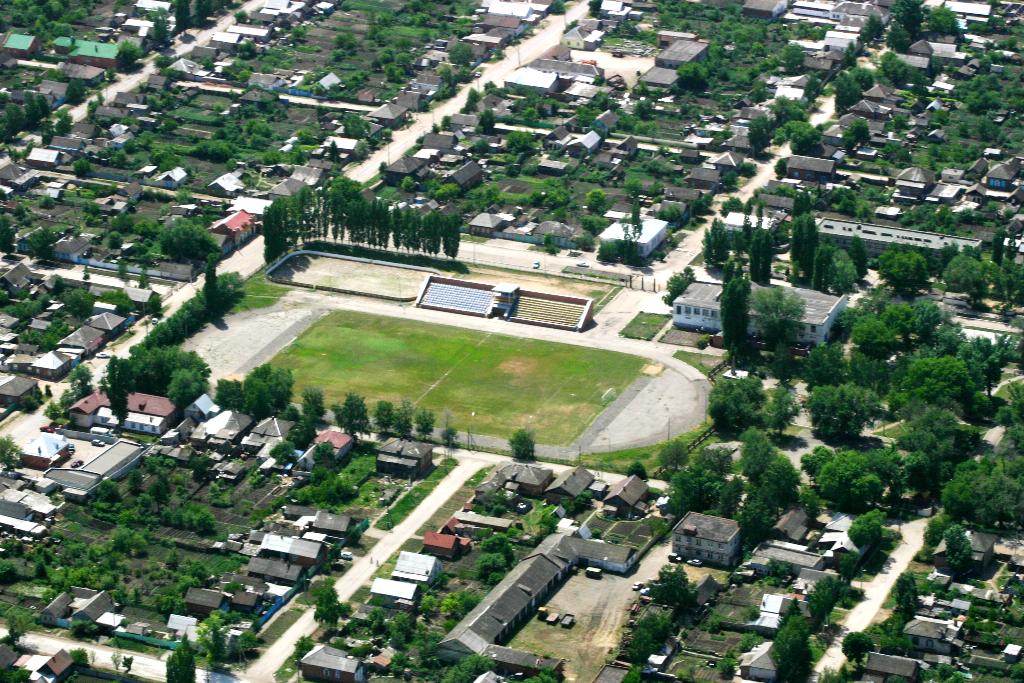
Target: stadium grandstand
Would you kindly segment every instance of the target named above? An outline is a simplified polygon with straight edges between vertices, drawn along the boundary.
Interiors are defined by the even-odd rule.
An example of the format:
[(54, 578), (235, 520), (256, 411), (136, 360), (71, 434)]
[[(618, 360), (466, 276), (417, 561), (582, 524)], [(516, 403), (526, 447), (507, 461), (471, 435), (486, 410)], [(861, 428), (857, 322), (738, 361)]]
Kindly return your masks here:
[(593, 299), (544, 293), (525, 290), (514, 284), (503, 284), (493, 285), (430, 275), (425, 279), (417, 301), (418, 307), (480, 317), (499, 317), (513, 322), (581, 332), (591, 324), (593, 313)]

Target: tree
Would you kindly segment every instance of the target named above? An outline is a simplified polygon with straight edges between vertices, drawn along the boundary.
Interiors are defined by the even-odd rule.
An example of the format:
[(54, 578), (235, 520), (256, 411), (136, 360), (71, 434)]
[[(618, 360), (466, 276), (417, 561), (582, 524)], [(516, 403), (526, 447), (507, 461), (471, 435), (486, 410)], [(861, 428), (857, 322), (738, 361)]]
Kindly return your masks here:
[(835, 386), (818, 386), (813, 389), (807, 403), (814, 434), (823, 439), (851, 439), (859, 435), (864, 428), (881, 414), (881, 404), (876, 394), (870, 390), (851, 383), (845, 383)]
[(888, 249), (879, 256), (879, 275), (897, 294), (910, 297), (927, 290), (930, 286), (928, 264), (924, 256), (915, 251)]
[(394, 426), (396, 416), (395, 405), (389, 401), (381, 400), (376, 403), (374, 410), (374, 422), (378, 432), (383, 434), (390, 433)]
[(898, 578), (895, 584), (894, 589), (895, 611), (899, 614), (906, 618), (911, 618), (916, 612), (918, 608), (918, 591), (915, 577), (910, 572), (904, 572)]
[[(844, 130), (842, 138), (844, 146), (848, 151), (852, 151), (870, 140), (870, 129), (866, 120), (858, 117)], [(859, 235), (854, 238), (860, 240)], [(864, 245), (862, 239), (860, 244)], [(865, 265), (866, 263), (866, 252), (865, 254)]]
[(664, 444), (659, 451), (658, 456), (659, 467), (668, 472), (675, 472), (680, 470), (685, 467), (689, 458), (689, 451), (686, 443), (679, 439), (673, 439)]
[(916, 39), (919, 35), (922, 23), (924, 20), (924, 12), (922, 4), (922, 0), (896, 0), (890, 9), (892, 21), (903, 28), (907, 33), (911, 39)]
[(748, 128), (748, 140), (753, 150), (755, 155), (760, 155), (770, 145), (772, 137), (772, 126), (771, 119), (766, 116), (758, 116), (750, 121)]
[(792, 420), (799, 414), (800, 408), (792, 392), (784, 386), (778, 386), (770, 390), (768, 400), (764, 409), (764, 423), (767, 428), (781, 435)]
[(794, 219), (792, 227), (791, 252), (791, 260), (793, 264), (793, 278), (798, 280), (809, 278), (813, 272), (814, 258), (819, 240), (818, 230), (812, 215), (808, 213), (800, 215)]
[(158, 10), (153, 20), (153, 26), (152, 37), (155, 44), (160, 45), (166, 44), (170, 35), (169, 30), (169, 25), (167, 12), (163, 10)]
[(449, 59), (451, 63), (457, 66), (462, 66), (467, 67), (471, 65), (473, 61), (473, 52), (469, 45), (460, 41), (451, 46), (449, 53)]
[(657, 581), (650, 584), (650, 595), (653, 601), (659, 604), (671, 607), (676, 614), (695, 606), (696, 602), (695, 592), (690, 583), (684, 568), (680, 565), (665, 565), (660, 569)]
[(702, 243), (703, 253), (704, 258), (707, 263), (713, 266), (720, 266), (729, 258), (729, 234), (723, 223), (716, 218), (705, 233)]
[(200, 26), (205, 25), (209, 17), (212, 13), (212, 0), (195, 0), (193, 18), (193, 25)]
[(222, 612), (215, 611), (199, 624), (197, 631), (197, 646), (204, 654), (210, 666), (223, 660), (227, 654), (227, 625)]
[(867, 21), (860, 34), (862, 42), (868, 43), (879, 39), (884, 32), (884, 24), (877, 15), (872, 14), (868, 16)]
[(133, 366), (130, 360), (124, 359), (114, 356), (109, 361), (106, 372), (101, 384), (102, 389), (110, 404), (110, 409), (119, 422), (123, 423), (128, 414), (128, 394), (134, 390), (134, 377)]
[(791, 291), (781, 287), (764, 287), (754, 292), (751, 298), (750, 307), (755, 326), (768, 346), (774, 349), (781, 345), (788, 345), (794, 342), (804, 311), (804, 301)]
[(946, 547), (946, 558), (948, 566), (955, 576), (964, 576), (972, 569), (972, 553), (971, 544), (967, 534), (963, 527), (958, 524), (952, 524), (947, 529), (943, 537)]
[(12, 469), (20, 465), (22, 449), (15, 439), (10, 436), (0, 436), (0, 465), (7, 469)]
[(345, 397), (343, 404), (334, 408), (333, 412), (338, 423), (353, 439), (357, 439), (359, 434), (368, 434), (371, 430), (371, 424), (366, 404), (364, 398), (350, 391)]
[(810, 154), (821, 142), (821, 131), (806, 122), (800, 121), (792, 121), (786, 125), (785, 130), (793, 151), (797, 154)]
[(885, 360), (896, 350), (898, 341), (896, 334), (882, 319), (875, 315), (868, 314), (860, 318), (852, 327), (850, 337), (859, 352), (873, 359)]
[(675, 86), (681, 91), (686, 92), (693, 92), (705, 90), (708, 80), (708, 70), (703, 64), (695, 62), (691, 62), (680, 65), (677, 69), (678, 78)]
[(668, 280), (665, 287), (665, 295), (661, 298), (666, 305), (672, 306), (675, 299), (683, 293), (696, 278), (692, 269), (688, 265), (682, 272), (678, 272), (671, 275)]
[(724, 286), (720, 301), (720, 308), (722, 319), (722, 332), (725, 346), (733, 359), (734, 365), (736, 357), (745, 350), (750, 316), (750, 282), (744, 277), (740, 276), (732, 279)]
[[(858, 81), (846, 72), (842, 72), (834, 79), (835, 99), (836, 107), (841, 111), (845, 111), (862, 99), (863, 91)], [(866, 125), (866, 121), (862, 119), (855, 119), (862, 122)]]
[(607, 198), (605, 192), (599, 188), (594, 188), (587, 193), (585, 197), (586, 205), (589, 211), (595, 214), (603, 214), (607, 208)]
[(803, 378), (811, 390), (816, 386), (841, 384), (846, 380), (848, 373), (842, 344), (832, 343), (828, 344), (819, 344), (812, 348), (803, 364)]
[(935, 33), (950, 36), (960, 36), (960, 30), (957, 16), (947, 7), (942, 6), (933, 8), (928, 12), (927, 23), (927, 31)]
[(316, 621), (326, 628), (332, 628), (336, 626), (338, 621), (345, 615), (347, 605), (340, 602), (332, 581), (327, 578), (318, 583), (316, 588), (312, 591), (313, 595), (315, 608), (314, 617)]
[(761, 409), (764, 403), (764, 393), (760, 379), (754, 376), (749, 376), (744, 378), (719, 382), (714, 385), (710, 394), (708, 404), (708, 412), (718, 430), (727, 433), (741, 432), (749, 427), (761, 425)]
[(166, 677), (167, 683), (196, 683), (196, 668), (194, 651), (187, 637), (185, 637), (179, 646), (172, 651), (166, 662)]
[(777, 633), (771, 650), (772, 656), (777, 668), (777, 680), (781, 683), (803, 683), (806, 679), (810, 672), (812, 655), (810, 645), (810, 632), (807, 624), (794, 603), (791, 607)]
[(137, 45), (131, 42), (126, 41), (118, 44), (117, 60), (118, 66), (122, 71), (132, 71), (136, 69), (139, 61), (143, 54), (141, 48)]
[(944, 269), (942, 277), (949, 291), (966, 293), (972, 307), (978, 307), (982, 302), (988, 291), (989, 283), (992, 279), (992, 272), (979, 260), (962, 253), (953, 257)]
[(777, 455), (777, 451), (764, 433), (758, 429), (752, 428), (745, 431), (740, 437), (742, 443), (740, 463), (743, 475), (753, 484), (757, 485), (761, 481), (764, 474)]
[(783, 48), (781, 58), (783, 67), (788, 74), (796, 74), (802, 71), (805, 55), (803, 49), (797, 45), (790, 43)]
[(425, 408), (420, 408), (416, 413), (414, 418), (415, 430), (420, 439), (424, 440), (430, 437), (433, 433), (435, 425), (435, 416), (433, 412)]
[(492, 109), (486, 109), (479, 115), (479, 126), (482, 133), (489, 134), (494, 131), (496, 123), (496, 115)]
[(816, 583), (807, 598), (808, 608), (814, 624), (820, 626), (828, 623), (831, 612), (847, 593), (847, 586), (834, 576), (828, 576)]
[(757, 284), (766, 286), (770, 283), (772, 258), (772, 241), (768, 230), (757, 229), (752, 238), (749, 251), (749, 263), (750, 279)]
[(182, 368), (173, 372), (167, 391), (167, 396), (179, 409), (183, 409), (194, 401), (207, 391), (208, 386), (207, 377), (197, 370), (190, 368)]
[(852, 523), (848, 531), (849, 539), (861, 549), (865, 550), (875, 546), (882, 540), (885, 524), (885, 517), (884, 513), (876, 509), (859, 516)]
[(414, 425), (415, 409), (412, 403), (406, 399), (403, 399), (395, 412), (393, 428), (397, 435), (404, 439), (410, 438), (413, 432)]
[(175, 27), (175, 31), (179, 33), (188, 29), (191, 24), (191, 15), (190, 0), (175, 0), (174, 5)]
[(863, 661), (867, 654), (875, 649), (874, 641), (868, 633), (860, 632), (850, 632), (844, 638), (842, 642), (842, 652), (849, 660), (859, 664)]
[[(886, 45), (896, 53), (905, 53), (909, 48), (913, 41), (912, 37), (902, 25), (896, 23), (892, 23), (889, 29), (886, 39)], [(896, 82), (904, 82), (909, 75), (908, 69), (901, 62), (899, 66), (899, 72), (901, 76), (897, 79), (889, 75), (891, 71), (887, 66), (891, 65), (895, 66), (896, 55), (892, 52), (890, 52), (893, 56), (893, 60), (886, 60), (884, 55), (881, 64), (883, 73)]]
[(26, 242), (29, 253), (38, 260), (49, 260), (53, 258), (54, 247), (60, 236), (57, 231), (48, 227), (41, 227), (30, 232), (26, 238)]
[(848, 294), (853, 292), (855, 288), (855, 284), (859, 278), (857, 271), (856, 266), (849, 255), (845, 250), (835, 250), (832, 257), (831, 270), (831, 280), (828, 285), (828, 289), (838, 294)]
[(625, 472), (626, 476), (635, 476), (644, 480), (648, 479), (647, 471), (643, 463), (634, 460), (627, 468)]
[(533, 460), (535, 456), (535, 442), (533, 434), (529, 429), (521, 428), (514, 431), (509, 440), (509, 445), (513, 458), (521, 460)]

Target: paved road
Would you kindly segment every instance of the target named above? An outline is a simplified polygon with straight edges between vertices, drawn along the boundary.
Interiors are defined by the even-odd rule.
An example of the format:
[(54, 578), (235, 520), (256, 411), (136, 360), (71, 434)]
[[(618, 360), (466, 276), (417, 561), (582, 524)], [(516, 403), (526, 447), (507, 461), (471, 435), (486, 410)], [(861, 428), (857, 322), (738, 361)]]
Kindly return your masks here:
[(462, 87), (454, 97), (439, 104), (430, 110), (414, 115), (409, 126), (395, 132), (391, 142), (358, 165), (346, 169), (345, 174), (356, 181), (367, 182), (378, 174), (380, 165), (399, 158), (416, 144), (419, 138), (431, 131), (432, 126), (446, 116), (459, 113), (464, 105), (471, 87), (482, 90), (486, 83), (503, 84), (505, 78), (522, 65), (537, 59), (546, 51), (559, 44), (567, 24), (578, 20), (586, 14), (588, 7), (587, 2), (580, 0), (567, 6), (565, 15), (551, 15), (542, 22), (532, 36), (518, 45), (507, 46), (505, 55), (500, 61), (484, 65), (480, 76), (473, 82)]
[(842, 638), (846, 633), (865, 630), (874, 622), (895, 584), (900, 574), (906, 571), (911, 561), (924, 544), (924, 534), (928, 520), (921, 517), (898, 528), (902, 535), (901, 542), (891, 554), (885, 568), (869, 581), (858, 586), (864, 591), (865, 599), (854, 607), (846, 616), (842, 623), (841, 632), (816, 665), (815, 671), (838, 670), (847, 660), (841, 649)]

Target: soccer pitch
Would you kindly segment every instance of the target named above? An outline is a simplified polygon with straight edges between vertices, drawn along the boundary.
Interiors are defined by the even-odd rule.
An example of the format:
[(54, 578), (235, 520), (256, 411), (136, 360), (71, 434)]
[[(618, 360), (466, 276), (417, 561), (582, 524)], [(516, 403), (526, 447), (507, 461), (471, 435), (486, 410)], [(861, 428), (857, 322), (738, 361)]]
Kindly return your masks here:
[(342, 400), (348, 391), (365, 396), (370, 409), (377, 400), (409, 400), (436, 413), (438, 426), (442, 426), (444, 410), (451, 412), (452, 426), (461, 431), (507, 438), (519, 427), (532, 429), (538, 442), (557, 445), (569, 443), (591, 423), (609, 402), (637, 378), (646, 361), (640, 357), (614, 352), (366, 314), (338, 310), (324, 317), (274, 358), (273, 365), (293, 370), (297, 394), (307, 387), (321, 387), (328, 405)]

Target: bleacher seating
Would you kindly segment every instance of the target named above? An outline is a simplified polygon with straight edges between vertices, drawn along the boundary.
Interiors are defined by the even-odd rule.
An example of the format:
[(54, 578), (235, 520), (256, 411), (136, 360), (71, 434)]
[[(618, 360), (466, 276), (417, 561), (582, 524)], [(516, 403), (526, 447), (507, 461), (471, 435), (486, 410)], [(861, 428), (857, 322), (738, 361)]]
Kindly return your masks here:
[(481, 315), (486, 315), (491, 308), (493, 297), (493, 292), (489, 290), (477, 289), (432, 281), (428, 286), (421, 299), (420, 305), (431, 306), (451, 310)]
[(586, 304), (555, 301), (520, 295), (517, 304), (510, 317), (513, 320), (520, 320), (537, 322), (564, 327), (568, 329), (577, 329)]

